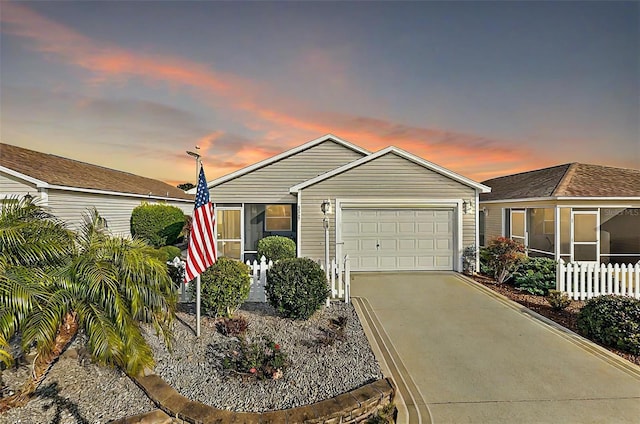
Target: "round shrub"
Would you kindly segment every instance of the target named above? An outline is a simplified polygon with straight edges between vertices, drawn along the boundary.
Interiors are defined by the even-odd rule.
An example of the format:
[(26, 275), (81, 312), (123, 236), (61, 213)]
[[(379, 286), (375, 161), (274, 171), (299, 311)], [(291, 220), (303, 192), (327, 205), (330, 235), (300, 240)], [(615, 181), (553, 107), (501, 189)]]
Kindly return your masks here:
[(175, 246), (164, 246), (158, 249), (158, 250), (162, 252), (166, 255), (166, 261), (171, 261), (176, 257), (181, 257), (181, 249)]
[(131, 232), (134, 237), (138, 237), (144, 240), (153, 247), (158, 248), (162, 246), (171, 245), (175, 243), (177, 238), (184, 226), (185, 220), (185, 214), (177, 207), (164, 204), (143, 204), (133, 209), (131, 217)]
[(513, 274), (514, 286), (519, 289), (535, 295), (547, 295), (549, 291), (555, 288), (556, 284), (556, 263), (553, 259), (538, 257), (525, 259)]
[(603, 295), (588, 300), (578, 315), (577, 324), (579, 331), (588, 338), (601, 343), (636, 355), (640, 354), (640, 300), (629, 297), (614, 295)]
[[(249, 296), (250, 286), (250, 282), (249, 267), (241, 262), (230, 258), (220, 257), (214, 265), (201, 274), (201, 303), (203, 310), (211, 316), (230, 318), (233, 314)], [(193, 298), (195, 298), (196, 283), (194, 282), (189, 285), (189, 290)]]
[(294, 241), (286, 237), (280, 236), (270, 236), (259, 240), (257, 248), (258, 259), (265, 255), (267, 261), (271, 260), (275, 262), (279, 260), (294, 258), (296, 257), (296, 246)]
[(330, 294), (325, 274), (319, 265), (309, 258), (294, 258), (292, 259), (284, 259), (278, 262), (268, 271), (267, 282), (265, 289), (269, 303), (284, 317), (307, 320), (314, 312), (320, 309)]

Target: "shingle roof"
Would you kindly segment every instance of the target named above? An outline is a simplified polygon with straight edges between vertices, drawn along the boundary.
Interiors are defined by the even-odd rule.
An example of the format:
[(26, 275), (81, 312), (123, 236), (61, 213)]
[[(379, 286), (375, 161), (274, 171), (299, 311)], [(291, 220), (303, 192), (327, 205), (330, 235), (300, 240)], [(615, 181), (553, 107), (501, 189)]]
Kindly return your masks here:
[(480, 195), (480, 201), (550, 197), (640, 197), (640, 170), (578, 163), (570, 163), (547, 168), (541, 169), (495, 178), (482, 182), (492, 188), (492, 192)]
[(88, 189), (151, 196), (193, 200), (193, 196), (185, 193), (179, 189), (161, 181), (71, 159), (35, 151), (7, 144), (0, 143), (0, 165), (19, 173), (36, 179), (52, 185), (84, 189)]

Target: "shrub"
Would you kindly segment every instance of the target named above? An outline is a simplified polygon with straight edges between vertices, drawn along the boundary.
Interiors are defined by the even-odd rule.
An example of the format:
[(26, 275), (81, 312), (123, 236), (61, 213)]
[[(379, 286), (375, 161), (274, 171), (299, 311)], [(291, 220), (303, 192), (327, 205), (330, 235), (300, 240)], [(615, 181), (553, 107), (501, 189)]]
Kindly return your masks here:
[(473, 275), (475, 271), (476, 265), (477, 250), (475, 246), (468, 246), (464, 248), (462, 256), (463, 268), (464, 273), (468, 275)]
[(133, 209), (131, 217), (131, 232), (133, 236), (138, 237), (142, 239), (155, 248), (174, 244), (184, 225), (185, 220), (183, 212), (177, 207), (164, 204), (143, 204)]
[(514, 285), (518, 289), (523, 290), (535, 295), (546, 295), (550, 290), (555, 288), (556, 282), (556, 262), (548, 258), (537, 257), (535, 258), (528, 258), (522, 261), (513, 275)]
[(164, 246), (158, 249), (158, 250), (162, 252), (166, 255), (166, 257), (165, 261), (171, 261), (176, 257), (181, 257), (181, 249), (175, 246)]
[(571, 304), (571, 300), (567, 294), (557, 290), (549, 290), (548, 294), (546, 298), (547, 302), (549, 303), (554, 310), (559, 311), (564, 309)]
[(278, 236), (270, 236), (259, 240), (258, 242), (257, 251), (258, 259), (265, 255), (267, 261), (271, 260), (275, 262), (279, 260), (294, 258), (296, 257), (296, 246), (294, 241), (286, 237)]
[(243, 335), (246, 331), (248, 327), (248, 323), (246, 319), (241, 316), (237, 316), (239, 317), (226, 318), (216, 323), (216, 327), (218, 331), (222, 334), (226, 336), (235, 337)]
[(280, 345), (265, 337), (249, 342), (242, 337), (236, 346), (223, 356), (223, 367), (233, 371), (241, 375), (254, 377), (260, 380), (269, 379), (278, 379), (282, 377), (284, 369), (288, 366), (286, 354), (281, 349)]
[(508, 238), (502, 237), (498, 237), (491, 240), (487, 247), (488, 265), (494, 272), (493, 276), (499, 284), (503, 283), (508, 280), (521, 262), (525, 259), (524, 246), (520, 243)]
[(485, 275), (494, 277), (495, 271), (489, 264), (489, 261), (491, 256), (490, 252), (487, 247), (481, 247), (479, 251), (480, 265), (480, 272)]
[(603, 295), (588, 300), (578, 315), (577, 324), (578, 330), (587, 337), (604, 345), (616, 348), (636, 355), (640, 354), (640, 300), (628, 297), (615, 295)]
[[(201, 304), (203, 309), (209, 314), (213, 316), (231, 317), (232, 315), (248, 297), (250, 288), (250, 282), (249, 267), (241, 262), (230, 258), (220, 257), (214, 265), (201, 274)], [(190, 284), (189, 291), (195, 299), (195, 292), (196, 284)]]
[(329, 346), (333, 345), (337, 341), (344, 341), (346, 337), (345, 335), (345, 331), (348, 321), (347, 316), (340, 316), (337, 318), (328, 320), (328, 327), (325, 328), (321, 327), (319, 329), (319, 334), (316, 339), (316, 343), (321, 346)]
[(326, 279), (326, 275), (319, 265), (309, 258), (295, 258), (293, 259), (285, 259), (278, 262), (268, 271), (267, 282), (265, 289), (269, 303), (283, 316), (296, 319), (307, 319), (315, 312), (320, 309), (330, 294)]

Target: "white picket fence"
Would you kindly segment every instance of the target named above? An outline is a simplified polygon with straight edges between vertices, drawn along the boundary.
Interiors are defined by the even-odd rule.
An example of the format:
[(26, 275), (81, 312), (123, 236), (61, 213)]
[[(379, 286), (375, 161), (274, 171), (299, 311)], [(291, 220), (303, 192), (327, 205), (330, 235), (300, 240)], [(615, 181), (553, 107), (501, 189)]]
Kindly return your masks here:
[(608, 265), (569, 263), (560, 260), (557, 269), (557, 275), (556, 282), (558, 291), (566, 292), (573, 300), (585, 300), (596, 296), (608, 294), (624, 295), (640, 299), (640, 263), (636, 264)]
[[(331, 260), (328, 281), (331, 291), (331, 299), (344, 299), (345, 303), (350, 303), (350, 268), (348, 255), (341, 261), (336, 261), (335, 258)], [(247, 301), (252, 302), (266, 302), (266, 295), (265, 288), (267, 281), (267, 272), (273, 265), (272, 261), (267, 262), (265, 257), (263, 256), (260, 261), (254, 260), (253, 262), (247, 261), (246, 262), (250, 269), (251, 285), (249, 297)], [(320, 263), (322, 269), (325, 269), (324, 264)]]

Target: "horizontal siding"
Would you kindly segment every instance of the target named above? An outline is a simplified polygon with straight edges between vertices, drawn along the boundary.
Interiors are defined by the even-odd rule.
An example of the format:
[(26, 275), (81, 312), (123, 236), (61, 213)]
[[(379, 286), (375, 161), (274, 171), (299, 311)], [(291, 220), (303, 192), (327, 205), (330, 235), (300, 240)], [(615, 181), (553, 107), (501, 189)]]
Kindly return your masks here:
[(364, 156), (333, 141), (328, 140), (306, 150), (212, 188), (210, 190), (212, 201), (220, 203), (295, 203), (296, 197), (288, 192), (290, 187), (346, 164)]
[[(106, 219), (110, 231), (115, 235), (130, 236), (130, 220), (133, 209), (143, 203), (143, 199), (123, 196), (115, 196), (54, 190), (49, 190), (49, 206), (53, 214), (66, 222), (70, 229), (78, 229), (83, 221), (82, 216), (88, 208), (95, 207), (102, 217)], [(193, 204), (177, 202), (160, 202), (150, 199), (146, 203), (164, 203), (178, 207), (186, 214), (190, 215), (193, 209)]]
[(501, 207), (496, 207), (484, 206), (485, 212), (485, 245), (490, 240), (494, 238), (502, 235), (502, 227), (503, 229), (502, 217), (503, 211)]
[[(461, 199), (475, 201), (475, 190), (463, 184), (411, 162), (392, 153), (390, 153), (377, 159), (318, 183), (302, 190), (301, 203), (301, 212), (302, 220), (298, 235), (301, 242), (301, 255), (317, 259), (324, 258), (324, 230), (322, 224), (323, 217), (320, 207), (323, 199), (331, 199), (334, 208), (336, 198), (343, 199)], [(463, 247), (475, 244), (475, 213), (463, 214)], [(330, 217), (330, 248), (331, 256), (335, 256), (335, 210)]]
[(24, 195), (28, 193), (35, 197), (37, 194), (37, 190), (34, 184), (26, 183), (19, 179), (10, 175), (0, 173), (0, 198), (3, 198), (7, 196), (20, 196)]

